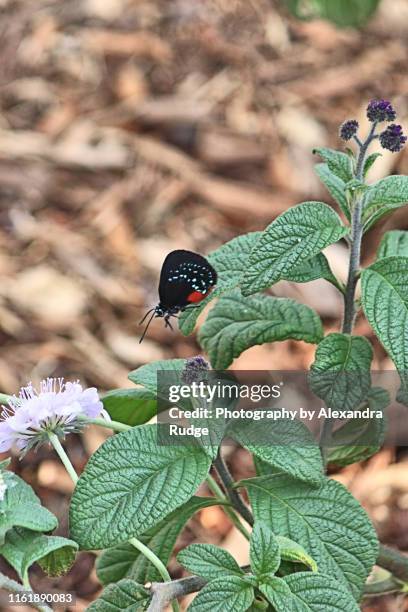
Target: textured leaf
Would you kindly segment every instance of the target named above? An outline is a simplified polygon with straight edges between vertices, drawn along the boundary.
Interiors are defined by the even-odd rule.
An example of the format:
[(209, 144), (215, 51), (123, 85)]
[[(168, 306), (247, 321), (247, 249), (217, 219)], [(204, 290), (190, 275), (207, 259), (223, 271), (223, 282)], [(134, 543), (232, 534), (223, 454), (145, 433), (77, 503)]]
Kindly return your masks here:
[(175, 382), (180, 383), (180, 374), (185, 367), (186, 359), (171, 359), (169, 360), (160, 360), (144, 365), (129, 373), (128, 378), (136, 384), (139, 384), (146, 388), (151, 394), (156, 395), (157, 391), (157, 378), (158, 372), (166, 372), (166, 374), (174, 370)]
[(382, 156), (382, 154), (378, 152), (376, 152), (368, 156), (364, 164), (363, 174), (365, 178), (366, 177), (369, 171), (377, 159)]
[(265, 576), (259, 586), (260, 591), (273, 606), (276, 611), (292, 612), (292, 594), (290, 588), (283, 579), (275, 576)]
[(104, 548), (121, 543), (156, 525), (173, 511), (191, 498), (208, 473), (211, 460), (199, 445), (179, 446), (160, 446), (157, 442), (157, 433), (155, 425), (144, 425), (110, 437), (90, 459), (83, 473), (80, 477), (71, 501), (70, 518), (71, 535), (83, 549), (93, 549)]
[(223, 576), (223, 577), (213, 580), (204, 587), (198, 594), (188, 608), (188, 612), (231, 612), (246, 611), (251, 604), (254, 598), (254, 591), (252, 587), (241, 578), (237, 576)]
[[(374, 418), (367, 419), (353, 418), (332, 433), (332, 442), (333, 446), (328, 450), (328, 462), (342, 467), (357, 462), (367, 459), (378, 451), (381, 447), (384, 441), (385, 435), (385, 418), (380, 419)], [(390, 403), (390, 398), (389, 394), (385, 389), (374, 387), (368, 393), (366, 400), (362, 404), (361, 409), (368, 407), (372, 410), (383, 412)]]
[(308, 567), (314, 572), (318, 572), (318, 567), (316, 563), (313, 558), (309, 555), (301, 545), (286, 537), (282, 536), (275, 536), (279, 544), (280, 548), (281, 560), (296, 563), (300, 563)]
[(241, 481), (240, 485), (247, 487), (255, 520), (265, 521), (276, 534), (288, 537), (302, 545), (322, 569), (342, 583), (350, 588), (355, 598), (359, 598), (365, 581), (375, 562), (378, 550), (378, 544), (375, 532), (366, 513), (350, 493), (339, 483), (328, 479), (319, 487), (313, 487), (305, 483), (290, 479), (285, 475), (278, 474), (258, 477)]
[(198, 575), (209, 581), (213, 580), (222, 576), (226, 576), (235, 575), (240, 576), (244, 574), (232, 555), (225, 550), (210, 544), (192, 544), (178, 553), (177, 559), (190, 573)]
[(120, 389), (111, 391), (105, 394), (102, 398), (103, 405), (113, 420), (133, 426), (144, 424), (157, 414), (157, 402), (154, 395), (143, 388), (133, 388), (131, 389)]
[(326, 148), (316, 148), (313, 152), (321, 157), (326, 163), (330, 171), (345, 183), (347, 183), (354, 178), (352, 167), (352, 161), (349, 155), (343, 152)]
[(78, 546), (75, 542), (62, 537), (54, 536), (47, 536), (24, 528), (16, 527), (9, 531), (7, 534), (5, 542), (0, 548), (0, 554), (6, 559), (23, 580), (29, 569), (34, 563), (39, 562), (41, 566), (49, 575), (56, 576), (60, 575), (69, 569), (73, 563)]
[(292, 612), (359, 612), (359, 608), (353, 599), (349, 591), (345, 590), (340, 583), (331, 576), (307, 572), (302, 572), (289, 575), (283, 579), (288, 586), (292, 594)]
[(374, 331), (395, 364), (401, 376), (403, 393), (408, 391), (408, 258), (402, 257), (389, 257), (378, 261), (362, 272), (362, 303), (365, 314)]
[[(103, 551), (96, 563), (97, 576), (103, 585), (118, 581), (123, 578), (129, 578), (143, 584), (161, 579), (157, 570), (134, 546), (127, 542)], [(213, 498), (206, 498), (194, 497), (173, 512), (157, 525), (137, 537), (137, 538), (158, 556), (165, 565), (169, 562), (177, 537), (193, 514), (203, 508), (215, 505), (217, 501)]]
[(250, 539), (250, 561), (252, 572), (258, 577), (264, 574), (275, 574), (279, 567), (281, 561), (280, 546), (278, 541), (268, 526), (264, 523), (257, 521), (254, 526)]
[(366, 230), (386, 214), (391, 211), (404, 205), (408, 202), (408, 176), (402, 175), (393, 175), (382, 179), (370, 186), (365, 195), (365, 199), (363, 215)]
[(382, 259), (387, 257), (398, 256), (408, 257), (408, 231), (393, 230), (385, 233), (380, 244), (377, 255), (377, 260)]
[(337, 203), (345, 216), (350, 222), (351, 216), (345, 192), (345, 187), (346, 183), (338, 176), (331, 171), (326, 163), (322, 163), (315, 166), (315, 172), (326, 187), (333, 198)]
[(269, 342), (291, 339), (303, 340), (311, 343), (318, 342), (322, 335), (322, 325), (319, 317), (312, 309), (293, 300), (266, 296), (256, 296), (245, 299), (240, 293), (238, 289), (220, 298), (215, 308), (210, 311), (206, 321), (200, 330), (198, 338), (201, 345), (208, 353), (213, 367), (217, 369), (225, 369), (244, 351), (252, 346)]
[(124, 579), (105, 588), (99, 598), (89, 605), (86, 612), (116, 612), (120, 611), (135, 612), (140, 612), (147, 609), (150, 597), (149, 592), (141, 585), (129, 579)]
[(180, 315), (179, 322), (179, 328), (185, 336), (192, 333), (199, 315), (209, 302), (223, 293), (236, 287), (239, 283), (243, 274), (247, 268), (247, 263), (250, 254), (262, 232), (252, 232), (237, 237), (226, 243), (208, 255), (207, 259), (216, 270), (218, 275), (217, 285), (207, 298), (201, 302), (200, 306), (192, 308), (188, 308)]
[(311, 367), (310, 378), (311, 387), (315, 394), (326, 402), (327, 406), (337, 409), (343, 409), (351, 410), (361, 403), (366, 396), (371, 384), (371, 378), (370, 369), (373, 356), (373, 350), (367, 339), (361, 336), (355, 336), (339, 333), (331, 333), (322, 340), (316, 349), (315, 361)]
[(300, 283), (310, 282), (321, 278), (326, 280), (332, 284), (343, 293), (344, 289), (331, 271), (328, 260), (323, 253), (319, 253), (318, 255), (306, 261), (299, 266), (293, 269), (282, 278), (285, 280)]
[(4, 543), (4, 538), (7, 532), (13, 527), (24, 527), (33, 531), (45, 532), (54, 530), (57, 526), (58, 522), (55, 516), (45, 508), (41, 506), (41, 501), (35, 494), (32, 488), (16, 475), (10, 472), (4, 472), (3, 474), (7, 487), (4, 499), (0, 504), (0, 544)]
[(343, 226), (339, 217), (330, 207), (321, 202), (305, 202), (289, 209), (274, 220), (266, 229), (256, 244), (250, 256), (246, 273), (241, 284), (243, 295), (250, 295), (269, 287), (289, 274), (295, 268), (318, 254), (329, 245), (336, 242), (346, 235), (349, 230)]
[(324, 477), (322, 460), (320, 451), (310, 432), (302, 422), (287, 420), (269, 421), (263, 420), (250, 422), (246, 420), (240, 421), (236, 420), (231, 423), (228, 434), (258, 458), (281, 471), (297, 479), (315, 484), (319, 484)]

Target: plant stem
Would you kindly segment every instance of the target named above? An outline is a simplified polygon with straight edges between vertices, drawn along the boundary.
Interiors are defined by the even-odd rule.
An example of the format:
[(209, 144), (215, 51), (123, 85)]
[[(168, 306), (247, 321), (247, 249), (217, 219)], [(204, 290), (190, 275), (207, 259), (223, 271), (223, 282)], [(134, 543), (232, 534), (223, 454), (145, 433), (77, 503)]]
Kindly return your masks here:
[(206, 479), (207, 484), (209, 488), (214, 494), (216, 499), (222, 503), (222, 508), (225, 513), (230, 519), (235, 526), (242, 534), (248, 541), (250, 538), (250, 534), (233, 510), (227, 505), (224, 505), (229, 503), (223, 492), (215, 480), (211, 475), (208, 475)]
[(379, 553), (377, 559), (377, 564), (390, 572), (398, 579), (405, 583), (408, 583), (408, 556), (404, 555), (398, 551), (390, 548), (384, 545), (380, 545)]
[(92, 424), (100, 426), (104, 428), (110, 429), (114, 431), (119, 432), (127, 431), (132, 428), (131, 426), (117, 421), (108, 421), (103, 418), (99, 417), (100, 418), (87, 419), (80, 419), (88, 424)]
[[(137, 539), (138, 538), (133, 537), (129, 541), (135, 548), (141, 552), (144, 557), (149, 560), (152, 565), (156, 568), (165, 582), (171, 582), (171, 578), (169, 574), (167, 569), (163, 563), (147, 546)], [(179, 607), (178, 602), (174, 599), (172, 606), (174, 612), (179, 612)]]
[(219, 449), (217, 456), (213, 463), (222, 482), (226, 491), (226, 493), (232, 505), (236, 510), (249, 525), (253, 526), (254, 520), (252, 515), (249, 509), (239, 494), (234, 488), (234, 482), (221, 454), (221, 449)]
[(60, 440), (56, 434), (52, 432), (48, 432), (48, 436), (51, 443), (72, 480), (75, 485), (78, 481), (78, 476), (69, 458), (61, 444)]

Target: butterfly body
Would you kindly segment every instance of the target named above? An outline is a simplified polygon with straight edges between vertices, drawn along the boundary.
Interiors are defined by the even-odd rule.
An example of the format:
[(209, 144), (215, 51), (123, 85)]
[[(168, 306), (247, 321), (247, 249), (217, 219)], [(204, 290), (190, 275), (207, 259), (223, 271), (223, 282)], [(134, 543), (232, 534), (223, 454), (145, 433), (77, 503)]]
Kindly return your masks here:
[(142, 341), (149, 325), (154, 316), (164, 318), (166, 327), (172, 328), (170, 318), (185, 310), (189, 306), (198, 305), (213, 289), (217, 281), (217, 272), (203, 256), (187, 250), (175, 250), (168, 254), (163, 264), (160, 276), (159, 289), (159, 302), (156, 307), (149, 311), (141, 322), (141, 324), (149, 313), (153, 312), (140, 341)]

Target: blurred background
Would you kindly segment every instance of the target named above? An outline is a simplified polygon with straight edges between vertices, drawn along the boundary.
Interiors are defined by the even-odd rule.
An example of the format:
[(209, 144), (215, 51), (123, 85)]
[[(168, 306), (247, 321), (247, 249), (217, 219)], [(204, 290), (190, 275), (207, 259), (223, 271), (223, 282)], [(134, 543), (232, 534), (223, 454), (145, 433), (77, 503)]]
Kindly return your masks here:
[[(152, 360), (193, 355), (201, 352), (194, 338), (164, 330), (163, 321), (155, 320), (141, 346), (138, 322), (146, 310), (157, 303), (158, 276), (164, 256), (174, 248), (187, 248), (205, 254), (240, 233), (263, 228), (287, 207), (307, 199), (331, 200), (313, 172), (315, 146), (339, 147), (338, 126), (346, 118), (357, 118), (366, 131), (365, 107), (370, 97), (388, 97), (398, 110), (398, 121), (408, 130), (408, 0), (383, 0), (371, 22), (359, 29), (338, 29), (326, 20), (302, 21), (291, 15), (280, 0), (0, 0), (0, 392), (13, 393), (29, 380), (35, 383), (46, 376), (64, 376), (104, 390), (129, 386), (128, 371)], [(335, 475), (367, 507), (383, 542), (408, 550), (408, 464), (404, 449), (385, 449), (363, 464), (348, 467)], [(53, 453), (45, 448), (12, 465), (36, 490), (46, 505), (60, 517), (60, 533), (67, 533), (67, 498), (73, 486)], [(287, 342), (250, 349), (233, 364), (238, 369), (305, 369), (313, 360), (314, 346)], [(179, 541), (178, 549), (195, 540), (221, 543), (244, 564), (247, 551), (219, 508), (207, 508), (192, 520)], [(34, 571), (32, 585), (39, 591), (55, 587), (78, 593), (77, 611), (83, 610), (99, 591), (92, 553), (82, 553), (67, 576), (53, 581)], [(331, 331), (338, 329), (343, 304), (332, 285), (318, 281), (306, 285), (278, 284), (275, 293), (296, 298), (316, 308)], [(65, 444), (79, 472), (105, 435), (90, 428), (82, 439), (72, 435)], [(402, 208), (367, 236), (364, 247), (365, 264), (373, 257), (382, 231), (395, 228), (408, 229), (407, 211)], [(369, 175), (373, 181), (389, 173), (408, 173), (408, 150), (397, 155), (384, 151)], [(334, 271), (345, 280), (347, 269), (347, 249), (337, 244), (326, 252)], [(367, 603), (366, 611), (408, 610), (402, 598), (385, 598)], [(229, 458), (236, 477), (247, 476), (253, 470), (246, 452), (237, 450)], [(376, 369), (392, 369), (392, 364), (376, 342)], [(368, 323), (359, 319), (356, 331), (373, 339)], [(181, 568), (173, 563), (173, 576), (181, 576)], [(14, 574), (3, 562), (0, 570)]]

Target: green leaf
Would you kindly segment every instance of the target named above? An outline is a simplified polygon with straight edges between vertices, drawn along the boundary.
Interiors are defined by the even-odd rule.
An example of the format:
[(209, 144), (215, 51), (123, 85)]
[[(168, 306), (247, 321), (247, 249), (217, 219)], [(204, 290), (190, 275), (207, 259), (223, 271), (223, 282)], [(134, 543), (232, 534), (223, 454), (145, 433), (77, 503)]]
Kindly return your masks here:
[(229, 612), (246, 611), (254, 599), (254, 592), (253, 587), (248, 584), (241, 578), (237, 576), (224, 576), (211, 581), (198, 594), (188, 608), (188, 612)]
[(402, 391), (406, 393), (408, 386), (408, 257), (389, 257), (378, 261), (363, 271), (361, 276), (362, 284), (362, 305), (366, 316), (375, 333), (395, 364), (402, 381)]
[(296, 563), (300, 563), (308, 567), (314, 572), (318, 572), (318, 567), (315, 561), (305, 550), (301, 545), (286, 537), (282, 536), (275, 536), (279, 544), (280, 548), (281, 560)]
[(157, 414), (157, 402), (154, 395), (148, 392), (145, 388), (138, 388), (113, 390), (105, 394), (102, 398), (103, 405), (113, 420), (132, 426), (144, 424)]
[(218, 278), (216, 287), (202, 303), (198, 307), (188, 308), (180, 315), (179, 322), (179, 327), (184, 336), (192, 333), (199, 315), (210, 301), (222, 294), (236, 287), (239, 283), (243, 274), (247, 268), (247, 264), (250, 254), (262, 232), (252, 232), (237, 237), (226, 243), (208, 255), (207, 259), (217, 271)]
[(290, 10), (300, 19), (310, 19), (321, 18), (332, 22), (340, 27), (362, 27), (374, 13), (379, 3), (379, 0), (284, 0)]
[(324, 203), (311, 201), (303, 203), (289, 209), (274, 220), (265, 230), (256, 244), (249, 258), (247, 269), (241, 284), (243, 295), (250, 295), (267, 288), (288, 275), (295, 268), (318, 254), (329, 245), (336, 242), (346, 235), (349, 231), (342, 223), (337, 213)]
[[(103, 551), (96, 563), (97, 576), (103, 585), (118, 581), (123, 578), (130, 578), (143, 584), (161, 579), (157, 569), (133, 546), (127, 542)], [(187, 522), (196, 512), (204, 508), (218, 504), (214, 498), (207, 498), (193, 497), (173, 512), (157, 525), (138, 536), (138, 539), (160, 558), (164, 565), (168, 564), (177, 538)]]
[(238, 289), (220, 298), (215, 308), (210, 311), (206, 321), (200, 330), (198, 338), (201, 345), (209, 355), (212, 366), (216, 369), (225, 369), (244, 351), (252, 346), (270, 342), (292, 339), (303, 340), (310, 343), (318, 342), (322, 335), (322, 325), (319, 317), (312, 309), (291, 299), (277, 298), (266, 296), (242, 297)]
[(179, 384), (180, 380), (180, 374), (183, 370), (186, 363), (186, 359), (172, 359), (168, 360), (160, 360), (144, 365), (129, 373), (128, 377), (131, 381), (144, 387), (152, 394), (156, 396), (157, 390), (157, 376), (159, 372), (165, 372), (169, 374), (174, 370), (175, 382)]
[(382, 179), (370, 186), (366, 192), (365, 197), (363, 216), (363, 220), (365, 223), (365, 229), (369, 229), (373, 224), (389, 212), (404, 205), (408, 202), (408, 176), (402, 175), (393, 175)]
[(289, 588), (292, 594), (292, 612), (319, 612), (324, 611), (337, 612), (359, 612), (359, 607), (353, 599), (349, 591), (345, 590), (339, 582), (335, 580), (333, 576), (328, 576), (320, 574), (307, 572), (302, 572), (288, 575), (283, 579)]
[(228, 576), (233, 575), (240, 576), (244, 573), (230, 553), (223, 549), (211, 544), (192, 544), (178, 553), (177, 559), (190, 573), (199, 575), (208, 581), (213, 580), (222, 576)]
[(58, 576), (67, 571), (73, 564), (78, 546), (76, 542), (57, 536), (47, 536), (24, 528), (16, 527), (11, 530), (7, 533), (5, 542), (0, 549), (0, 554), (6, 559), (19, 575), (21, 579), (25, 578), (29, 569), (34, 563), (38, 562), (47, 573), (52, 576)]
[(377, 159), (382, 156), (382, 153), (376, 152), (368, 156), (365, 162), (363, 172), (363, 176), (366, 177), (369, 171)]
[[(367, 419), (353, 418), (332, 433), (332, 446), (328, 451), (328, 462), (335, 464), (341, 467), (365, 460), (377, 452), (381, 447), (384, 441), (385, 435), (385, 419), (371, 418)], [(371, 410), (379, 411), (383, 412), (390, 403), (390, 397), (388, 392), (384, 389), (378, 387), (374, 387), (369, 390), (367, 398), (359, 409), (363, 410), (368, 407)]]
[(259, 586), (260, 591), (273, 606), (275, 610), (287, 612), (292, 612), (292, 594), (290, 588), (283, 579), (275, 576), (264, 576)]
[(3, 477), (7, 485), (4, 499), (0, 504), (0, 545), (4, 542), (5, 535), (12, 527), (24, 527), (33, 531), (45, 532), (54, 530), (58, 524), (56, 517), (49, 511), (45, 508), (41, 506), (41, 501), (35, 494), (32, 488), (16, 475), (8, 471), (3, 473)]
[(87, 612), (116, 612), (120, 611), (135, 612), (146, 610), (150, 599), (150, 594), (143, 586), (129, 579), (124, 579), (105, 588), (99, 598), (90, 604), (87, 608)]
[(277, 539), (269, 528), (265, 523), (257, 521), (254, 526), (250, 539), (250, 562), (253, 573), (258, 577), (264, 574), (275, 574), (279, 567), (281, 561), (280, 546)]
[(367, 339), (361, 336), (352, 336), (348, 334), (336, 333), (331, 333), (322, 340), (317, 348), (314, 362), (312, 366), (309, 379), (313, 392), (326, 402), (327, 406), (336, 409), (351, 410), (361, 403), (366, 396), (371, 384), (370, 368), (373, 357), (373, 350)]
[(279, 420), (275, 422), (264, 419), (259, 421), (233, 420), (227, 434), (237, 441), (254, 455), (275, 468), (297, 479), (314, 484), (319, 484), (324, 477), (322, 460), (320, 451), (309, 430), (301, 421)]
[(326, 187), (333, 198), (337, 203), (345, 216), (350, 222), (351, 216), (345, 192), (345, 182), (330, 170), (328, 164), (324, 163), (315, 165), (315, 172)]
[(385, 233), (381, 241), (377, 254), (377, 260), (382, 259), (387, 257), (398, 256), (408, 257), (408, 231), (397, 230), (393, 230)]
[(345, 184), (354, 178), (352, 166), (352, 161), (349, 154), (323, 147), (314, 149), (313, 153), (317, 154), (326, 162), (329, 169), (333, 174), (341, 179)]
[(329, 262), (323, 253), (319, 253), (318, 255), (306, 261), (299, 266), (293, 269), (287, 274), (284, 276), (283, 280), (299, 283), (304, 283), (313, 281), (322, 278), (329, 282), (342, 292), (344, 292), (344, 289), (334, 275), (330, 268)]
[(211, 460), (199, 445), (157, 445), (157, 431), (155, 425), (144, 425), (110, 437), (91, 457), (77, 484), (71, 501), (70, 512), (71, 535), (79, 544), (82, 549), (93, 549), (104, 548), (121, 543), (156, 525), (172, 512), (190, 499), (207, 475), (210, 467)]
[(374, 564), (378, 553), (378, 543), (375, 532), (365, 511), (348, 491), (339, 483), (328, 479), (317, 488), (280, 474), (275, 474), (244, 480), (238, 484), (247, 487), (255, 521), (265, 521), (275, 534), (288, 537), (302, 545), (317, 563), (319, 567), (328, 573), (351, 590), (355, 598), (359, 598), (366, 579)]

